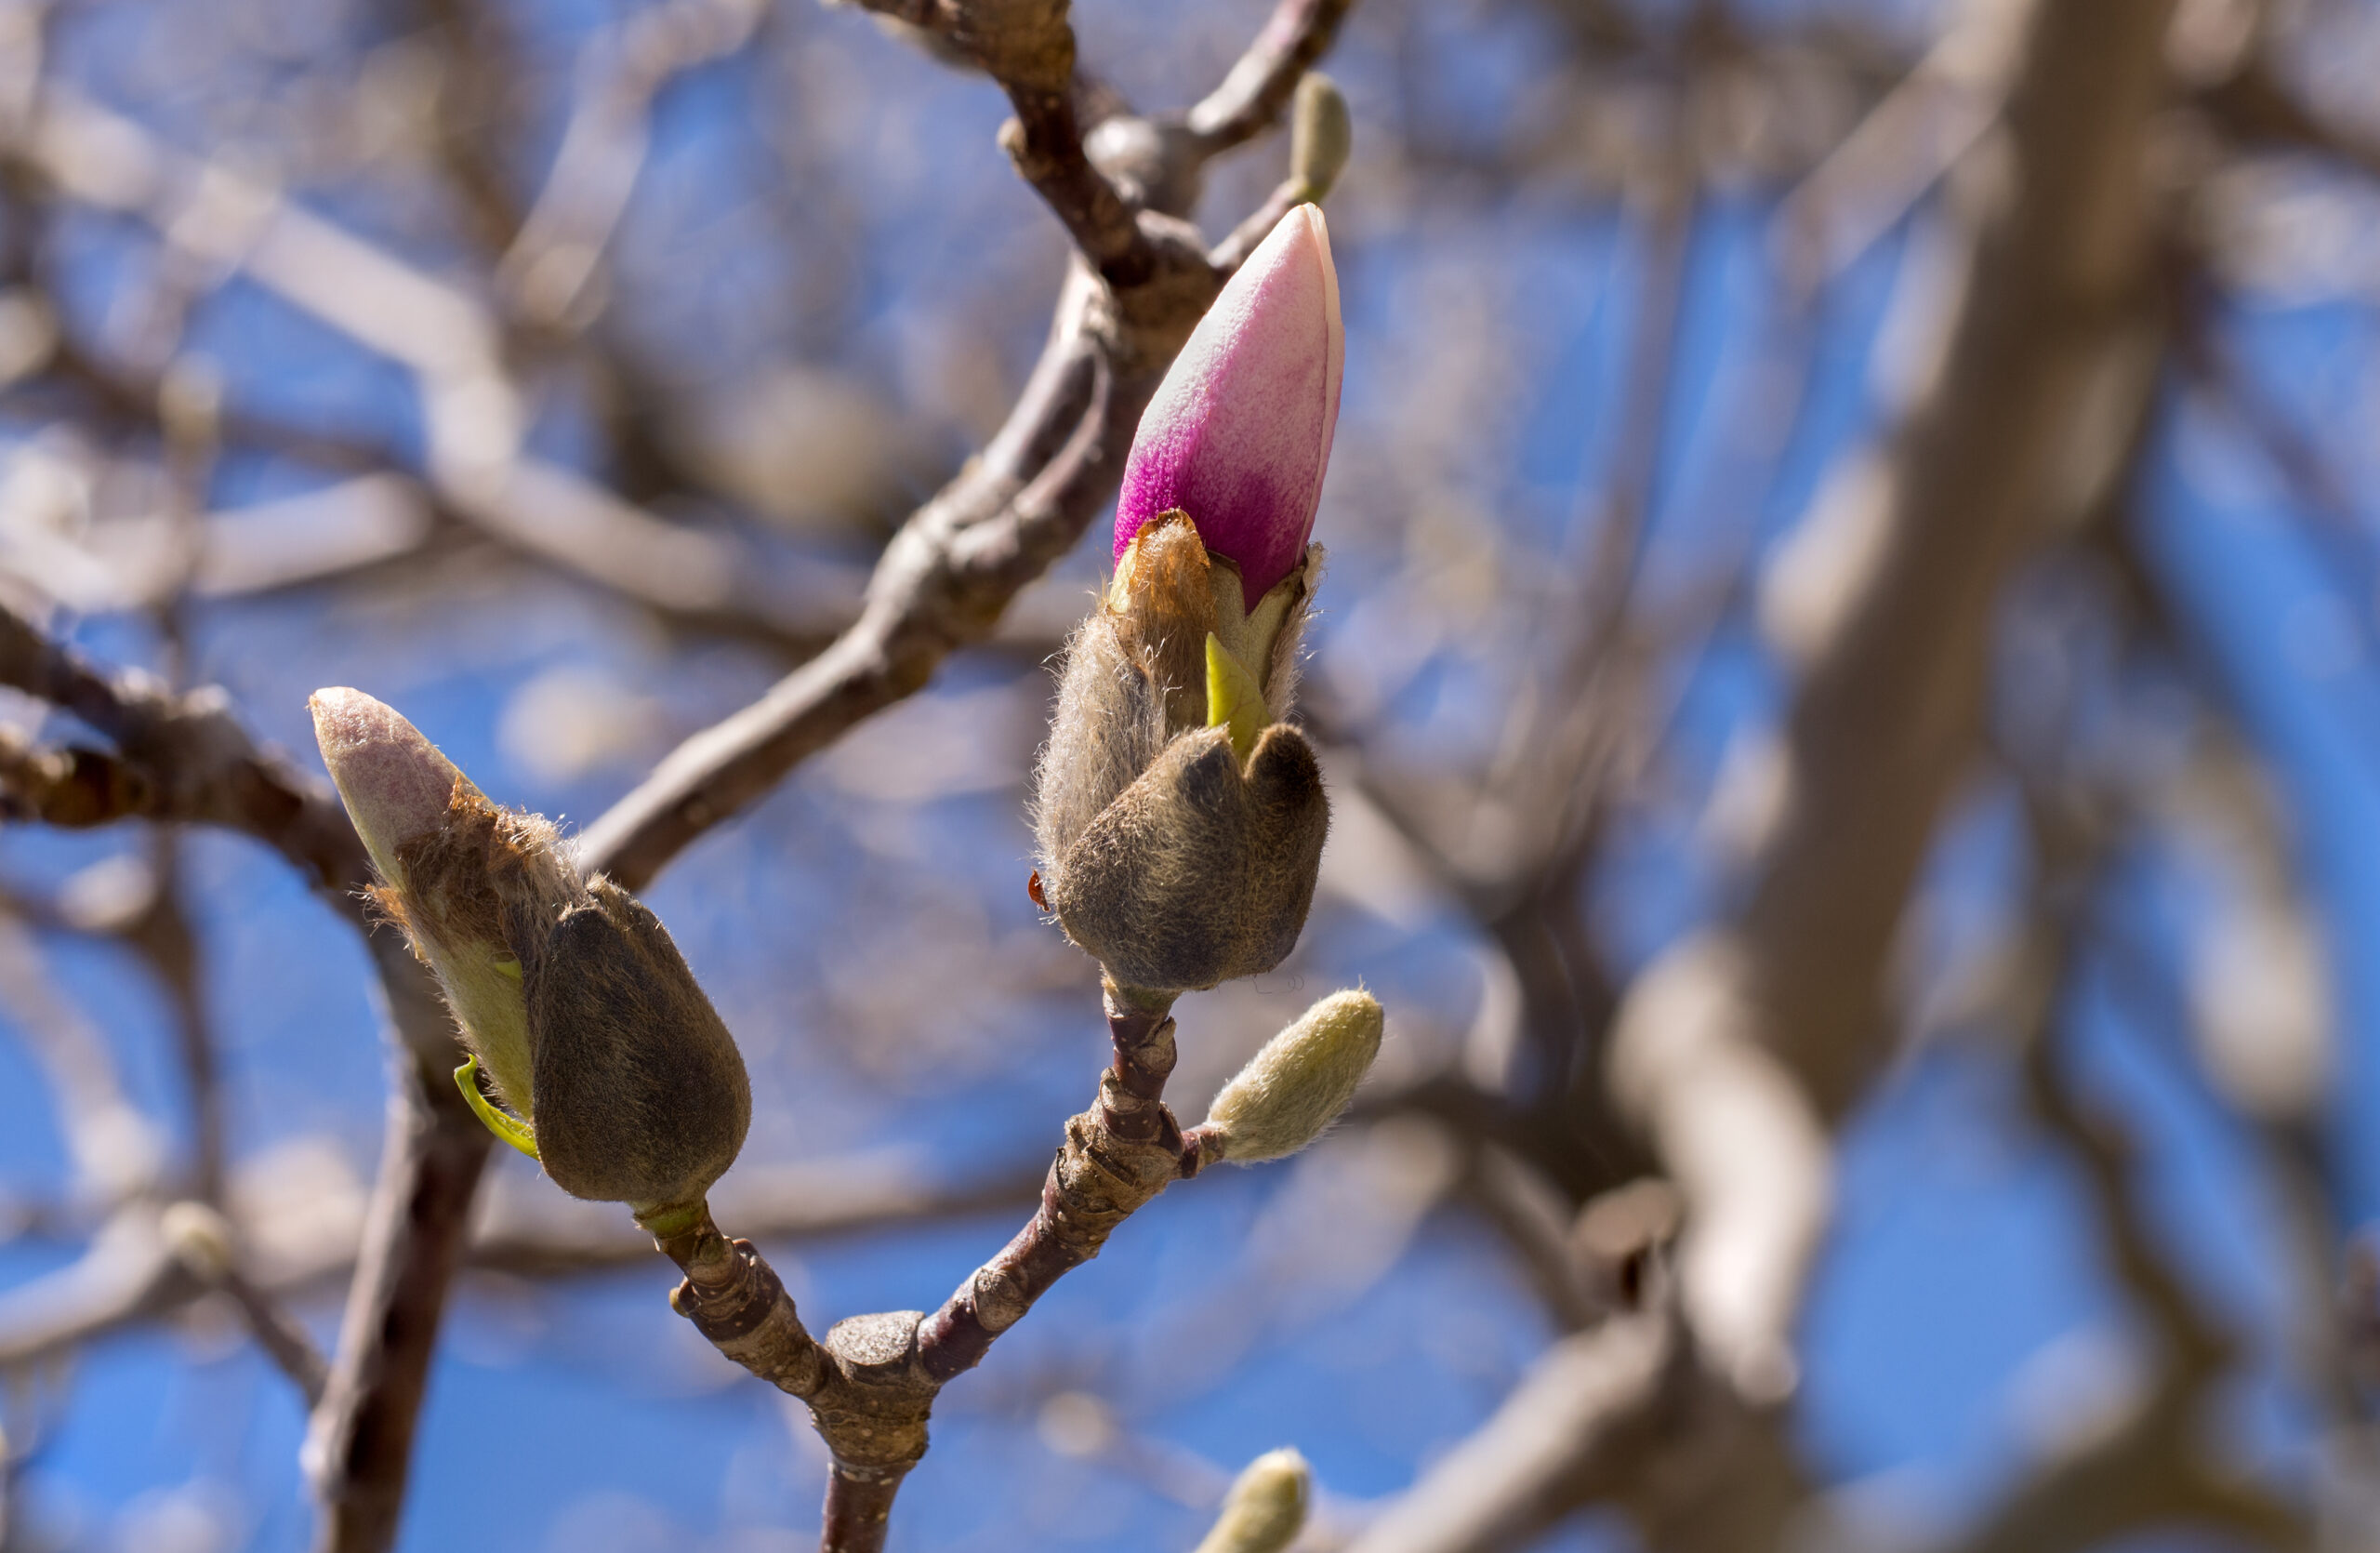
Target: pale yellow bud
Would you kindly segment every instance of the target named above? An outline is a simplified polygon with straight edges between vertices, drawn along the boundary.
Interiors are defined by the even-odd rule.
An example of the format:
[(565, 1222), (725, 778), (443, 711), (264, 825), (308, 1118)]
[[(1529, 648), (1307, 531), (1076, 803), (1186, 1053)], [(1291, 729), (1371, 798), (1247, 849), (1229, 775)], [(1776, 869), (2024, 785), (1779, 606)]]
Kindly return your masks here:
[(1294, 1542), (1305, 1520), (1311, 1471), (1298, 1451), (1285, 1447), (1261, 1455), (1245, 1469), (1233, 1485), (1215, 1524), (1196, 1553), (1281, 1553)]
[(1311, 71), (1302, 78), (1294, 95), (1291, 115), (1291, 176), (1304, 184), (1309, 198), (1317, 202), (1326, 197), (1350, 158), (1352, 148), (1352, 122), (1344, 97), (1329, 76)]
[(1226, 1160), (1245, 1164), (1282, 1157), (1309, 1146), (1344, 1111), (1378, 1053), (1384, 1027), (1382, 1006), (1366, 991), (1338, 991), (1314, 1005), (1301, 1019), (1269, 1041), (1215, 1098), (1204, 1125)]

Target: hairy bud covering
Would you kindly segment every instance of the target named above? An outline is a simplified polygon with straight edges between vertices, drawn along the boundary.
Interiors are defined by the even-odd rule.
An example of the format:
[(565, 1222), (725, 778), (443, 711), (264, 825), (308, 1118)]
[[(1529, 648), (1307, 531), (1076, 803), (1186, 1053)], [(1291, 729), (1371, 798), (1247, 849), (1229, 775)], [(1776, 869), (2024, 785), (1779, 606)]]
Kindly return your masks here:
[[(311, 703), (324, 760), (384, 882), (376, 897), (437, 976), (472, 1056), (529, 1135), (549, 1176), (575, 1197), (628, 1202), (641, 1212), (694, 1202), (735, 1159), (749, 1123), (749, 1082), (734, 1041), (656, 917), (630, 895), (602, 876), (583, 879), (550, 822), (495, 805), (402, 716), (363, 693), (342, 688), (319, 691)], [(496, 1116), (490, 1124), (514, 1142), (512, 1119)], [(484, 1107), (467, 1070), (466, 1095)]]
[(1367, 992), (1349, 989), (1321, 1000), (1295, 1023), (1274, 1037), (1216, 1096), (1204, 1126), (1220, 1142), (1222, 1158), (1240, 1164), (1281, 1158), (1307, 1147), (1343, 1113), (1379, 1052), (1384, 1023), (1381, 1005)]
[[(1138, 533), (1105, 598), (1072, 640), (1052, 734), (1039, 770), (1037, 813), (1041, 898), (1071, 936), (1124, 985), (1153, 989), (1201, 988), (1273, 969), (1293, 949), (1310, 907), (1329, 815), (1317, 762), (1301, 733), (1278, 720), (1294, 695), (1296, 646), (1319, 549), (1247, 613), (1236, 570), (1209, 555), (1194, 525), (1176, 512)], [(1262, 704), (1223, 707), (1217, 697), (1229, 685), (1254, 685)]]
[[(1117, 574), (1100, 604), (1070, 641), (1057, 712), (1037, 778), (1038, 899), (1120, 986), (1174, 992), (1270, 971), (1292, 950), (1309, 910), (1329, 816), (1317, 763), (1303, 737), (1285, 722), (1294, 692), (1297, 644), (1322, 555), (1309, 542), (1339, 407), (1344, 346), (1335, 272), (1320, 211), (1303, 205), (1287, 213), (1228, 283), (1171, 366), (1142, 418), (1125, 471), (1116, 515)], [(1316, 176), (1328, 178), (1344, 110), (1327, 80), (1313, 78), (1302, 138)]]
[(588, 883), (588, 899), (549, 923), (525, 919), (517, 933), (535, 1062), (536, 1142), (548, 1173), (575, 1196), (641, 1204), (675, 1205), (697, 1201), (739, 1151), (749, 1119), (749, 1087), (735, 1043), (655, 915), (630, 894), (599, 875)]
[(1259, 1456), (1235, 1480), (1216, 1522), (1196, 1553), (1282, 1553), (1294, 1542), (1304, 1523), (1311, 1476), (1309, 1467), (1297, 1450), (1284, 1448)]

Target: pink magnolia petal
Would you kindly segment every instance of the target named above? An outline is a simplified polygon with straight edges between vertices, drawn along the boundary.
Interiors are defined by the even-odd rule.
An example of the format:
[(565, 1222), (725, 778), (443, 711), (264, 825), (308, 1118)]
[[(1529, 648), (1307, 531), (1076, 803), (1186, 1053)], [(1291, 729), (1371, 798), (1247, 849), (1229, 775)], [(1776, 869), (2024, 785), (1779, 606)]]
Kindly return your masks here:
[(396, 852), (401, 843), (436, 829), (444, 819), (460, 772), (424, 736), (394, 710), (362, 692), (345, 686), (320, 689), (309, 699), (319, 746), (353, 823), (384, 876), (397, 880)]
[(1168, 373), (1142, 419), (1124, 473), (1117, 517), (1115, 552), (1119, 558), (1144, 523), (1176, 508), (1188, 512), (1209, 550), (1238, 564), (1249, 608), (1295, 567), (1310, 538), (1335, 429), (1343, 368), (1344, 337), (1326, 224), (1318, 208), (1303, 204), (1286, 215), (1224, 287)]

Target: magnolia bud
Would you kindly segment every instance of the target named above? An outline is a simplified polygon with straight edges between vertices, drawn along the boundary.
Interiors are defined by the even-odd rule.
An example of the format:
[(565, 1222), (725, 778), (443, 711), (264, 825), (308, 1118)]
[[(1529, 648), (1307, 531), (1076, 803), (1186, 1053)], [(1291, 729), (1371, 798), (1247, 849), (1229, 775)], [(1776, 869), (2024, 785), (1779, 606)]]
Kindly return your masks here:
[(1161, 385), (1138, 430), (1117, 512), (1117, 574), (1097, 608), (1071, 641), (1052, 732), (1037, 776), (1038, 898), (1119, 984), (1156, 989), (1197, 989), (1273, 969), (1293, 949), (1310, 907), (1329, 814), (1316, 761), (1302, 736), (1285, 723), (1295, 690), (1297, 647), (1322, 553), (1308, 542), (1336, 419), (1343, 351), (1334, 272), (1319, 212), (1302, 206), (1284, 219), (1225, 287)]
[[(496, 806), (402, 716), (353, 689), (324, 689), (311, 699), (318, 739), (333, 777), (384, 882), (375, 896), (439, 979), (472, 1058), (458, 1075), (467, 1097), (496, 1134), (541, 1159), (550, 1177), (574, 1196), (627, 1202), (641, 1213), (694, 1202), (735, 1159), (749, 1122), (749, 1083), (734, 1043), (657, 918), (605, 878), (583, 879), (551, 823)], [(510, 1117), (490, 1108), (474, 1082), (481, 1063)]]
[(1335, 993), (1314, 1005), (1301, 1019), (1270, 1040), (1214, 1099), (1203, 1128), (1223, 1159), (1245, 1164), (1283, 1157), (1309, 1146), (1344, 1111), (1378, 1054), (1383, 1031), (1382, 1008), (1368, 992), (1351, 990)]
[(1286, 1447), (1261, 1455), (1243, 1471), (1233, 1485), (1216, 1522), (1196, 1553), (1283, 1553), (1296, 1538), (1305, 1520), (1311, 1472), (1301, 1453)]
[(1124, 470), (1116, 522), (1115, 553), (1119, 562), (1141, 527), (1174, 511), (1187, 513), (1210, 551), (1238, 567), (1248, 612), (1299, 564), (1312, 531), (1339, 410), (1345, 348), (1336, 275), (1322, 212), (1310, 204), (1289, 211), (1225, 285), (1169, 370), (1142, 418)]
[(1292, 101), (1290, 176), (1303, 185), (1307, 197), (1317, 202), (1326, 197), (1348, 162), (1352, 150), (1352, 121), (1344, 97), (1329, 76), (1312, 71), (1301, 78)]

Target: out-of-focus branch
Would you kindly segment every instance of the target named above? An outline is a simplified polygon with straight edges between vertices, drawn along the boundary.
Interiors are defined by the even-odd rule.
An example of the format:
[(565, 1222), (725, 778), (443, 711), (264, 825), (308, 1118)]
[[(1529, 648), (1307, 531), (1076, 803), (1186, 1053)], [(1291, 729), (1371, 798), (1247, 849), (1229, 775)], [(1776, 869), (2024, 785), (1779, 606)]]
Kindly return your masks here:
[[(306, 1462), (326, 1510), (323, 1547), (365, 1553), (388, 1546), (403, 1502), (406, 1460), (444, 1294), (459, 1258), (472, 1196), (491, 1139), (445, 1077), (452, 1053), (451, 1025), (425, 973), (392, 933), (368, 937), (403, 1047), (373, 1224), (353, 1288), (337, 1361), (310, 1429)], [(156, 815), (237, 830), (276, 847), (355, 923), (368, 931), (359, 887), (371, 877), (368, 857), (337, 802), (316, 782), (256, 749), (218, 690), (176, 697), (144, 675), (103, 672), (12, 612), (0, 610), (0, 681), (68, 710), (112, 739), (125, 758), (137, 763), (158, 793)]]
[[(1047, 1168), (1038, 1162), (978, 1179), (947, 1184), (920, 1180), (900, 1161), (878, 1159), (739, 1171), (716, 1193), (721, 1212), (758, 1240), (798, 1243), (1012, 1210), (1037, 1201)], [(0, 1300), (0, 1367), (46, 1358), (179, 1307), (207, 1290), (205, 1281), (155, 1270), (156, 1256), (171, 1254), (152, 1220), (126, 1218), (110, 1246), (105, 1278), (73, 1268), (27, 1281)], [(653, 1239), (591, 1204), (556, 1205), (550, 1186), (527, 1188), (527, 1201), (498, 1192), (470, 1229), (464, 1253), (467, 1265), (536, 1278), (557, 1278), (650, 1263)], [(360, 1224), (329, 1233), (300, 1203), (288, 1217), (235, 1220), (231, 1241), (242, 1249), (239, 1269), (263, 1297), (276, 1301), (341, 1284), (352, 1275), (361, 1245)]]
[[(1592, 1330), (1564, 1338), (1538, 1361), (1489, 1422), (1436, 1462), (1429, 1479), (1469, 1485), (1463, 1493), (1419, 1492), (1393, 1505), (1354, 1545), (1365, 1553), (1487, 1553), (1519, 1546), (1568, 1510), (1577, 1493), (1611, 1493), (1623, 1487), (1623, 1475), (1647, 1464), (1659, 1402), (1673, 1370), (1683, 1362), (1678, 1324), (1668, 1311), (1653, 1310), (1613, 1318)], [(1580, 1482), (1580, 1461), (1593, 1463), (1593, 1483)]]
[(667, 0), (633, 15), (589, 44), (581, 57), (575, 106), (545, 183), (498, 264), (496, 279), (523, 316), (544, 329), (574, 332), (590, 320), (595, 310), (587, 305), (607, 247), (648, 156), (653, 100), (676, 77), (737, 49), (750, 37), (763, 11), (759, 0)]
[(2203, 88), (2194, 100), (2229, 135), (2245, 144), (2309, 153), (2330, 158), (2368, 178), (2380, 176), (2380, 141), (2364, 127), (2320, 112), (2284, 82), (2272, 59), (2251, 55), (2238, 68)]
[(328, 1384), (328, 1365), (320, 1349), (287, 1308), (234, 1268), (226, 1271), (219, 1281), (222, 1289), (236, 1304), (259, 1347), (298, 1389), (310, 1410), (319, 1404)]
[(319, 1402), (327, 1383), (327, 1365), (309, 1333), (279, 1301), (257, 1284), (242, 1268), (235, 1237), (230, 1223), (210, 1204), (186, 1201), (167, 1208), (158, 1220), (158, 1234), (174, 1258), (199, 1288), (220, 1291), (237, 1307), (261, 1348), (299, 1390), (310, 1409)]
[(155, 799), (146, 776), (134, 767), (106, 751), (82, 747), (36, 747), (13, 729), (0, 729), (0, 817), (39, 822), (65, 829), (86, 829), (146, 814)]
[(1786, 796), (1745, 915), (1744, 936), (1760, 949), (1753, 986), (1774, 1022), (1778, 1048), (1806, 1079), (1822, 1110), (1839, 1114), (1874, 1068), (1889, 1034), (1877, 1015), (1874, 974), (1943, 802), (1973, 753), (1985, 680), (1986, 646), (2002, 581), (2062, 517), (2086, 511), (2117, 472), (2158, 360), (2147, 246), (2151, 202), (2145, 141), (2164, 89), (2159, 53), (2169, 7), (2138, 0), (2119, 7), (2033, 7), (2001, 138), (1952, 191), (1978, 219), (1964, 287), (1950, 312), (1949, 336), (1871, 480), (1844, 483), (1833, 510), (1816, 513), (1786, 633), (1807, 667), (1789, 721)]
[(501, 148), (510, 141), (508, 95), (522, 66), (516, 36), (506, 19), (477, 0), (410, 0), (404, 19), (419, 25), (440, 60), (437, 100), (423, 126), (438, 170), (453, 195), (460, 223), (485, 252), (499, 252), (517, 235), (522, 214)]
[(392, 1545), (404, 1502), (414, 1433), (447, 1290), (463, 1256), (469, 1212), (493, 1139), (445, 1077), (448, 1051), (436, 1061), (401, 1060), (390, 1102), (383, 1153), (332, 1369), (311, 1415), (301, 1459), (321, 1509), (314, 1545), (319, 1553), (377, 1553)]
[(2087, 1112), (2059, 1061), (2057, 1036), (2071, 1028), (2073, 979), (2093, 945), (2095, 899), (2109, 851), (2119, 842), (2112, 812), (2089, 820), (2074, 794), (2050, 790), (2048, 774), (2027, 772), (2028, 810), (2039, 873), (2023, 977), (2012, 989), (2028, 1097), (2045, 1128), (2078, 1160), (2105, 1235), (2112, 1274), (2148, 1320), (2155, 1337), (2157, 1378), (2112, 1418), (2048, 1458), (1976, 1527), (1946, 1545), (1944, 1553), (2078, 1553), (2111, 1539), (2162, 1526), (2200, 1525), (2220, 1528), (2257, 1546), (2298, 1551), (2314, 1546), (2311, 1524), (2279, 1497), (2221, 1468), (2207, 1447), (2207, 1414), (2235, 1348), (2153, 1241), (2134, 1195), (2133, 1151), (2115, 1123)]
[(1965, 9), (1949, 31), (1793, 190), (1774, 217), (1771, 239), (1799, 292), (1808, 297), (1838, 274), (1918, 205), (1993, 124), (1996, 93), (2007, 74), (2006, 53), (2015, 45), (2013, 8), (1976, 5)]
[(339, 805), (324, 786), (258, 750), (232, 715), (220, 690), (205, 690), (177, 697), (145, 674), (106, 671), (57, 642), (15, 611), (0, 607), (0, 681), (71, 713), (110, 738), (149, 792), (142, 812), (152, 817), (205, 823), (240, 831), (274, 848), (360, 923), (360, 903), (346, 898), (370, 879), (370, 862)]
[(2168, 1387), (2146, 1399), (2090, 1447), (2047, 1464), (1970, 1534), (1937, 1548), (1934, 1553), (2082, 1553), (2145, 1527), (2183, 1522), (2220, 1530), (2253, 1546), (2282, 1553), (2308, 1553), (2316, 1543), (2305, 1518), (2254, 1484), (2227, 1478), (2206, 1456), (2200, 1394)]
[(1301, 76), (1325, 53), (1354, 0), (1281, 0), (1261, 33), (1217, 87), (1188, 112), (1184, 123), (1205, 156), (1212, 156), (1252, 139), (1275, 123), (1289, 100)]
[(1461, 1182), (1464, 1195), (1521, 1258), (1549, 1315), (1564, 1332), (1580, 1331), (1594, 1324), (1603, 1312), (1585, 1277), (1558, 1194), (1524, 1161), (1491, 1141), (1475, 1141)]
[(0, 1294), (0, 1370), (17, 1366), (64, 1351), (94, 1336), (182, 1306), (203, 1290), (158, 1232), (155, 1209), (137, 1204), (117, 1211), (74, 1263)]
[(191, 1170), (186, 1189), (202, 1203), (220, 1207), (227, 1160), (227, 1124), (216, 1041), (208, 1021), (198, 944), (182, 896), (181, 838), (166, 830), (152, 839), (152, 881), (145, 910), (125, 926), (125, 939), (146, 959), (167, 1001), (187, 1093), (192, 1136)]
[(499, 321), (468, 295), (292, 203), (229, 167), (188, 157), (133, 123), (51, 82), (44, 85), (33, 112), (0, 153), (66, 197), (147, 221), (169, 241), (253, 282), (416, 375), (422, 399), (426, 476), (441, 505), (504, 543), (629, 598), (684, 614), (770, 616), (767, 600), (752, 589), (756, 570), (727, 538), (671, 524), (644, 512), (579, 473), (525, 452), (526, 409), (503, 366)]
[[(2148, 214), (2146, 135), (2162, 96), (2166, 0), (2088, 6), (2030, 5), (2002, 128), (1956, 182), (1973, 232), (1964, 283), (1949, 308), (1947, 337), (1858, 504), (1809, 519), (1844, 564), (1812, 577), (1793, 643), (1803, 670), (1785, 732), (1784, 801), (1753, 857), (1754, 891), (1740, 918), (1665, 955), (1629, 990), (1616, 1026), (1611, 1082), (1621, 1107), (1646, 1132), (1687, 1200), (1679, 1308), (1709, 1369), (1567, 1420), (1567, 1435), (1535, 1448), (1539, 1468), (1521, 1481), (1484, 1487), (1479, 1471), (1434, 1470), (1355, 1546), (1363, 1553), (1508, 1546), (1597, 1493), (1627, 1420), (1759, 1408), (1792, 1387), (1792, 1320), (1831, 1204), (1829, 1118), (1846, 1107), (1889, 1050), (1878, 998), (1889, 940), (1941, 809), (1976, 747), (1992, 611), (2004, 578), (2060, 514), (2079, 511), (2111, 473), (2101, 438), (2115, 430), (2082, 412), (2110, 398), (2135, 414), (2146, 390), (2139, 363), (2125, 352), (2145, 267)], [(1673, 1520), (1774, 1444), (1752, 1413), (1726, 1452), (1681, 1428), (1674, 1471), (1637, 1475), (1661, 1487), (1633, 1506), (1664, 1546), (1714, 1550), (1761, 1546), (1775, 1535), (1782, 1502), (1696, 1526)], [(1464, 1539), (1479, 1524), (1503, 1528), (1495, 1543)], [(1790, 1473), (1765, 1492), (1792, 1493)]]
[(109, 1211), (155, 1187), (164, 1146), (157, 1131), (128, 1101), (103, 1034), (52, 984), (32, 935), (15, 920), (0, 915), (0, 1007), (49, 1086), (52, 1110), (73, 1167), (75, 1198), (87, 1200), (85, 1205)]

